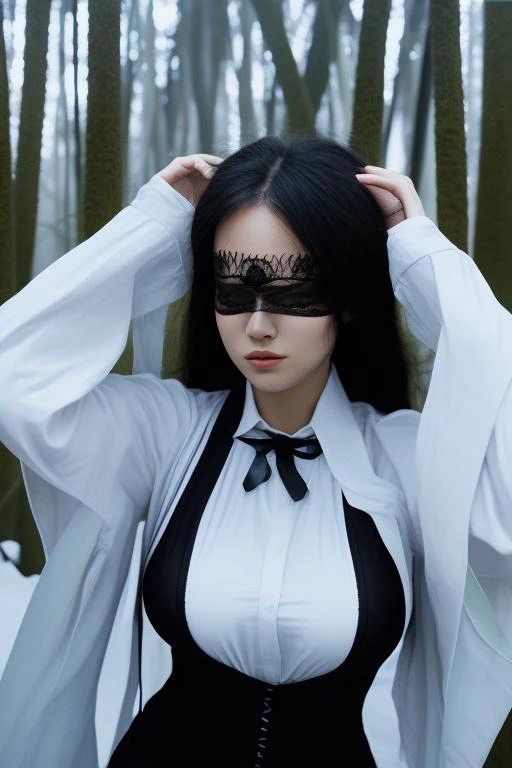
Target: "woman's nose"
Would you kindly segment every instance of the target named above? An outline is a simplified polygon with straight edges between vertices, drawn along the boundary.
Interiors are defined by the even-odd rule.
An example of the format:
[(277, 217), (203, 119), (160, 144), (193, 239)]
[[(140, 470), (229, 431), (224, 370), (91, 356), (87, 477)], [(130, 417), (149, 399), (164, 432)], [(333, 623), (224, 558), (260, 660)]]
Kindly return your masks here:
[(275, 324), (273, 321), (271, 313), (263, 311), (257, 311), (250, 314), (246, 327), (246, 331), (249, 336), (256, 338), (262, 338), (267, 337), (274, 338), (277, 332)]

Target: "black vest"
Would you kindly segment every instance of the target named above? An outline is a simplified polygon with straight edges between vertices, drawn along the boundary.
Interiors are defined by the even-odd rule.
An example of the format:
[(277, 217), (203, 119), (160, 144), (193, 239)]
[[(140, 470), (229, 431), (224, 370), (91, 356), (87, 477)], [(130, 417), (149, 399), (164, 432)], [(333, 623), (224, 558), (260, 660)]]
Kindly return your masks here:
[(342, 493), (346, 528), (357, 581), (359, 604), (358, 625), (353, 645), (346, 659), (334, 671), (303, 681), (272, 686), (213, 659), (200, 649), (190, 634), (185, 615), (185, 594), (187, 575), (197, 530), (206, 505), (231, 448), (242, 412), (246, 387), (233, 389), (224, 403), (203, 452), (146, 567), (143, 582), (143, 597), (147, 615), (158, 634), (172, 646), (173, 670), (165, 685), (147, 702), (117, 746), (109, 762), (109, 768), (220, 765), (224, 768), (263, 768), (353, 766), (368, 768), (376, 766), (362, 726), (362, 703), (378, 669), (398, 644), (405, 625), (405, 600), (399, 573), (370, 515), (351, 506)]

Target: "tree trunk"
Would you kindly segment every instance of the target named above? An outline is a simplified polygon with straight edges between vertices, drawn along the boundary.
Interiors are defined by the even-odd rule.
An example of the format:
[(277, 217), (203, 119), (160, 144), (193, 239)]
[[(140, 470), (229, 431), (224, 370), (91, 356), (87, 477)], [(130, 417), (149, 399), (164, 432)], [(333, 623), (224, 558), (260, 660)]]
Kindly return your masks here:
[(181, 71), (175, 72), (171, 66), (171, 62), (178, 48), (178, 37), (181, 25), (181, 19), (175, 37), (175, 46), (168, 54), (166, 96), (165, 119), (166, 117), (165, 125), (167, 144), (167, 156), (164, 164), (169, 163), (171, 159), (175, 154), (177, 123), (180, 104), (181, 78)]
[(7, 72), (5, 42), (3, 32), (3, 6), (0, 2), (0, 240), (2, 247), (0, 254), (0, 306), (14, 294), (16, 287), (15, 260), (15, 242), (14, 219), (10, 136), (9, 129), (10, 114), (9, 99), (9, 89)]
[(188, 43), (191, 47), (192, 54), (190, 62), (194, 97), (198, 116), (199, 138), (200, 151), (215, 154), (215, 124), (217, 92), (222, 62), (225, 61), (229, 31), (226, 0), (218, 0), (214, 3), (205, 4), (197, 0), (191, 2), (191, 17), (190, 38)]
[[(11, 157), (9, 126), (9, 95), (5, 43), (3, 32), (3, 6), (0, 1), (0, 240), (2, 247), (0, 254), (0, 305), (13, 296), (16, 289), (14, 212), (13, 201)], [(18, 540), (16, 508), (16, 495), (21, 479), (18, 459), (0, 442), (0, 540), (11, 539)]]
[(397, 145), (405, 157), (404, 168), (406, 174), (410, 175), (412, 147), (420, 97), (421, 81), (424, 70), (424, 64), (429, 49), (427, 44), (428, 32), (428, 14), (425, 0), (406, 0), (405, 9), (404, 29), (400, 44), (397, 70), (393, 85), (392, 103), (384, 107), (383, 130), (383, 156), (386, 160), (384, 166), (398, 169), (395, 162), (389, 160), (388, 153), (393, 157), (393, 149)]
[(156, 100), (157, 104), (154, 126), (155, 160), (156, 165), (155, 172), (170, 162), (169, 157), (169, 141), (167, 131), (167, 92), (165, 87), (163, 88), (158, 87)]
[[(62, 0), (59, 18), (59, 93), (55, 123), (55, 140), (54, 145), (55, 161), (57, 169), (55, 190), (57, 206), (57, 220), (62, 219), (62, 230), (58, 229), (62, 232), (59, 241), (59, 251), (64, 253), (70, 250), (76, 240), (75, 234), (71, 234), (70, 220), (71, 216), (69, 203), (70, 199), (70, 143), (67, 98), (65, 83), (65, 17), (69, 0)], [(59, 140), (61, 125), (64, 144), (63, 171), (61, 176), (60, 171)]]
[(252, 0), (266, 43), (271, 52), (276, 71), (276, 77), (282, 89), (287, 111), (287, 123), (285, 132), (289, 134), (305, 133), (313, 133), (315, 126), (315, 115), (307, 87), (299, 72), (297, 65), (290, 47), (285, 28), (281, 3), (277, 0)]
[(24, 60), (24, 75), (22, 92), (14, 193), (15, 227), (16, 233), (17, 285), (18, 290), (24, 287), (31, 279), (32, 264), (37, 214), (42, 132), (44, 114), (49, 22), (51, 0), (27, 0)]
[(132, 0), (129, 13), (126, 43), (126, 62), (122, 78), (121, 117), (122, 168), (123, 182), (123, 200), (126, 205), (130, 200), (130, 187), (128, 182), (130, 174), (130, 120), (134, 78), (136, 68), (134, 62), (130, 57), (130, 52), (132, 44), (130, 38), (132, 34), (136, 34), (138, 39), (140, 33), (139, 24), (139, 19), (138, 0)]
[(74, 94), (74, 113), (73, 128), (74, 132), (75, 168), (76, 200), (75, 199), (76, 213), (76, 231), (78, 240), (83, 229), (82, 218), (82, 157), (79, 104), (78, 89), (78, 31), (77, 8), (77, 0), (73, 0), (72, 8), (73, 18), (73, 72)]
[[(24, 77), (22, 91), (16, 167), (12, 206), (0, 204), (0, 211), (11, 211), (13, 218), (10, 225), (15, 229), (8, 248), (15, 257), (15, 262), (11, 262), (10, 277), (7, 272), (0, 279), (4, 290), (15, 279), (15, 290), (21, 290), (31, 279), (37, 213), (42, 133), (44, 114), (49, 18), (51, 0), (27, 0), (26, 15), (24, 62)], [(2, 483), (0, 494), (6, 507), (2, 511), (3, 518), (10, 521), (9, 535), (20, 544), (21, 551), (20, 570), (27, 575), (41, 570), (44, 559), (41, 541), (33, 519), (22, 479), (19, 461), (13, 455), (7, 454), (3, 444), (0, 448), (2, 455), (0, 459), (2, 477), (8, 477), (6, 486)], [(4, 157), (2, 179), (5, 179), (5, 189), (10, 185), (12, 177), (9, 158), (9, 171), (6, 170), (5, 147), (3, 147)], [(8, 108), (1, 108), (1, 113), (8, 118)], [(2, 51), (6, 49), (2, 37)], [(8, 141), (9, 136), (2, 131)], [(4, 293), (3, 300), (9, 297)], [(3, 263), (0, 268), (4, 271)]]
[(241, 32), (243, 40), (243, 53), (241, 65), (237, 72), (239, 87), (239, 95), (240, 135), (242, 144), (257, 138), (257, 128), (252, 89), (252, 55), (251, 32), (253, 23), (255, 19), (253, 7), (249, 2), (245, 1), (241, 3), (240, 12)]
[(478, 197), (474, 246), (474, 256), (497, 298), (507, 309), (512, 310), (512, 290), (511, 245), (512, 153), (511, 139), (512, 133), (512, 1), (486, 2), (484, 8), (485, 30), (483, 92)]
[(416, 109), (412, 134), (411, 147), (408, 173), (417, 189), (419, 186), (421, 173), (422, 161), (426, 144), (430, 101), (432, 97), (432, 73), (430, 31), (427, 31), (425, 43), (425, 49), (422, 64)]
[(330, 72), (330, 63), (337, 60), (338, 27), (342, 4), (339, 0), (318, 0), (310, 48), (308, 53), (306, 69), (303, 78), (308, 91), (314, 115), (316, 116), (319, 110), (322, 97), (327, 88)]
[(120, 87), (120, 0), (112, 0), (106, 3), (101, 0), (89, 0), (89, 67), (87, 107), (86, 156), (84, 180), (83, 221), (82, 239), (89, 238), (114, 216), (122, 206), (122, 173)]
[(180, 24), (176, 40), (176, 52), (179, 58), (179, 93), (178, 116), (177, 122), (179, 127), (175, 140), (175, 152), (177, 156), (183, 156), (189, 154), (190, 138), (192, 131), (191, 108), (191, 61), (193, 54), (190, 43), (192, 22), (190, 4), (185, 0), (180, 0)]
[[(83, 226), (82, 239), (89, 238), (118, 213), (123, 201), (121, 127), (120, 28), (120, 0), (105, 3), (101, 0), (89, 0), (89, 66), (87, 110), (83, 204)], [(131, 373), (133, 360), (132, 340), (130, 330), (125, 349), (111, 372), (123, 374)]]
[(271, 86), (269, 98), (265, 103), (265, 121), (267, 134), (273, 135), (275, 131), (276, 118), (275, 114), (276, 106), (276, 77), (274, 76)]
[(352, 126), (350, 140), (351, 147), (362, 156), (363, 160), (372, 165), (380, 165), (382, 152), (382, 121), (383, 117), (384, 61), (387, 32), (391, 2), (390, 0), (365, 0), (359, 43)]
[(343, 6), (341, 14), (339, 30), (340, 40), (351, 39), (350, 48), (347, 47), (346, 43), (338, 46), (338, 51), (336, 65), (336, 73), (337, 83), (340, 101), (341, 115), (340, 121), (337, 127), (338, 134), (342, 136), (344, 141), (348, 143), (348, 139), (353, 118), (352, 56), (352, 52), (356, 44), (354, 37), (350, 36), (349, 32), (353, 27), (353, 17), (349, 4)]
[(443, 233), (462, 250), (467, 251), (468, 218), (467, 213), (468, 202), (467, 191), (467, 160), (465, 142), (464, 115), (464, 105), (460, 40), (460, 17), (459, 0), (430, 0), (430, 20), (432, 67), (433, 75), (435, 112), (436, 183), (437, 189), (437, 216), (438, 224)]
[(142, 121), (139, 153), (142, 161), (140, 168), (141, 177), (139, 186), (147, 181), (157, 171), (155, 154), (154, 137), (154, 129), (157, 105), (157, 98), (155, 80), (156, 76), (155, 65), (155, 28), (153, 18), (153, 0), (149, 0), (147, 7), (146, 16), (143, 20), (142, 33), (142, 65), (139, 76), (142, 86), (142, 113), (144, 117)]

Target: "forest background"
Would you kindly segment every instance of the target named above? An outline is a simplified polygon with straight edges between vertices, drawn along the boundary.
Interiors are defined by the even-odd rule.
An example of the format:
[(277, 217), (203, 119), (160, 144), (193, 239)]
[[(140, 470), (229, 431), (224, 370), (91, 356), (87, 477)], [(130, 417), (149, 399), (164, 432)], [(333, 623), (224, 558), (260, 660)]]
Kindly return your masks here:
[[(270, 133), (282, 136), (317, 131), (355, 148), (366, 161), (411, 176), (428, 214), (451, 240), (475, 259), (499, 301), (512, 312), (512, 0), (0, 0), (0, 305), (65, 252), (94, 233), (132, 200), (140, 186), (177, 156), (203, 151), (225, 157), (244, 143)], [(26, 575), (40, 573), (45, 557), (25, 493), (18, 460), (0, 442), (0, 539), (18, 542), (21, 548), (20, 570)], [(411, 397), (415, 408), (422, 409), (432, 368), (432, 355), (404, 330), (413, 362)], [(509, 716), (485, 764), (486, 768), (508, 768), (512, 763), (512, 720)], [(181, 348), (165, 349), (162, 376), (181, 376)], [(168, 324), (183, 324), (188, 296), (170, 306)], [(131, 374), (131, 336), (113, 372)]]

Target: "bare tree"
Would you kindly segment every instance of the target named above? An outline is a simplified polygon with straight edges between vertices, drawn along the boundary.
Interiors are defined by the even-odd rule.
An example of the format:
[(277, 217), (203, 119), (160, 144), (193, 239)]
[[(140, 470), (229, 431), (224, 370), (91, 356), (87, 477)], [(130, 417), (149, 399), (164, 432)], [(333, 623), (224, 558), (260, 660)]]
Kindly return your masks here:
[[(186, 50), (186, 44), (182, 46), (181, 42), (185, 36), (184, 28), (186, 21), (183, 12), (181, 12), (172, 42), (169, 49), (167, 68), (167, 83), (165, 91), (166, 99), (165, 118), (165, 126), (167, 142), (168, 157), (174, 154), (178, 140), (177, 133), (178, 119), (182, 102), (183, 92), (188, 89), (186, 81), (187, 76), (180, 53)], [(175, 56), (178, 56), (180, 64), (174, 69), (172, 63)]]
[[(340, 111), (336, 128), (337, 133), (348, 138), (351, 128), (353, 115), (353, 104), (352, 63), (353, 57), (352, 52), (356, 44), (358, 37), (356, 33), (355, 21), (352, 11), (348, 2), (343, 2), (340, 14), (340, 20), (338, 32), (340, 43), (337, 47), (336, 70), (336, 83), (339, 102), (338, 106)], [(349, 39), (350, 43), (346, 44)]]
[[(56, 179), (55, 193), (57, 202), (56, 209), (60, 214), (62, 225), (58, 230), (63, 232), (61, 241), (62, 245), (60, 250), (64, 252), (69, 251), (77, 237), (71, 233), (70, 220), (70, 162), (71, 156), (69, 123), (67, 113), (67, 97), (65, 85), (65, 52), (64, 48), (65, 16), (68, 11), (72, 11), (71, 0), (62, 0), (60, 9), (59, 28), (59, 81), (60, 87), (57, 106), (55, 124), (55, 143), (54, 152), (57, 171), (55, 175)], [(59, 146), (60, 135), (64, 142), (64, 150), (63, 173), (59, 172), (60, 165)], [(61, 191), (61, 177), (63, 188)]]
[(459, 0), (430, 0), (430, 26), (435, 108), (435, 132), (438, 224), (447, 237), (463, 250), (467, 251), (468, 216), (467, 175), (467, 163), (465, 141), (464, 114), (464, 105), (460, 40), (460, 13)]
[(359, 46), (350, 144), (369, 164), (380, 165), (382, 150), (382, 128), (384, 97), (384, 59), (388, 24), (391, 4), (390, 0), (365, 0), (359, 40)]
[(153, 0), (148, 1), (146, 13), (146, 17), (143, 21), (142, 32), (142, 49), (143, 63), (139, 70), (139, 78), (142, 84), (142, 113), (144, 117), (142, 123), (142, 130), (139, 149), (138, 153), (142, 160), (141, 170), (143, 182), (150, 178), (156, 170), (155, 148), (155, 125), (157, 104), (155, 79), (156, 75), (155, 66), (155, 29), (153, 19)]
[(423, 87), (429, 84), (422, 79), (429, 70), (430, 48), (427, 44), (428, 28), (427, 0), (406, 0), (404, 10), (404, 29), (400, 44), (397, 70), (393, 85), (392, 103), (384, 107), (384, 120), (383, 137), (384, 155), (390, 148), (392, 130), (396, 131), (398, 143), (405, 156), (405, 173), (411, 176), (411, 160), (415, 138), (420, 138), (421, 130), (417, 132), (420, 127), (417, 123), (418, 118), (425, 122), (429, 110), (424, 111), (424, 101), (420, 107), (419, 103), (424, 97)]
[(215, 153), (214, 140), (215, 111), (221, 66), (225, 59), (229, 35), (226, 0), (218, 0), (214, 3), (205, 4), (198, 0), (189, 0), (191, 13), (190, 20), (190, 35), (189, 44), (193, 53), (189, 60), (190, 63), (194, 97), (198, 116), (199, 142), (202, 152)]
[[(38, 197), (45, 98), (49, 20), (51, 0), (27, 0), (26, 11), (24, 62), (24, 77), (22, 90), (14, 188), (14, 238), (11, 242), (11, 248), (15, 247), (16, 259), (16, 290), (23, 288), (31, 278), (38, 205)], [(25, 573), (32, 573), (40, 570), (45, 559), (39, 535), (32, 516), (25, 489), (22, 480), (18, 461), (15, 476), (9, 481), (8, 502), (15, 518), (15, 528), (12, 535), (21, 545), (21, 570)], [(15, 9), (11, 6), (11, 19)], [(10, 178), (10, 174), (1, 177)]]
[(15, 240), (11, 156), (10, 133), (9, 122), (10, 118), (9, 91), (7, 72), (5, 43), (3, 32), (3, 5), (0, 1), (0, 240), (2, 247), (0, 254), (0, 305), (14, 294), (16, 286), (15, 263)]
[(430, 32), (428, 29), (425, 41), (425, 48), (421, 66), (421, 70), (418, 93), (415, 112), (412, 120), (413, 124), (412, 129), (411, 144), (408, 173), (416, 186), (419, 186), (423, 158), (425, 150), (430, 102), (432, 97), (432, 73)]
[(276, 120), (275, 116), (276, 108), (276, 93), (277, 79), (274, 74), (270, 90), (269, 99), (265, 103), (265, 108), (266, 128), (268, 134), (275, 134), (275, 126)]
[(90, 237), (114, 216), (122, 206), (122, 175), (120, 81), (120, 0), (116, 0), (106, 3), (101, 0), (89, 0), (89, 65), (86, 142), (86, 155), (84, 179), (83, 220), (82, 239)]
[(253, 6), (246, 0), (240, 5), (240, 17), (241, 33), (243, 41), (243, 52), (240, 67), (236, 70), (239, 86), (239, 95), (240, 133), (242, 142), (251, 141), (257, 137), (257, 128), (252, 91), (252, 63), (251, 30), (255, 18)]
[[(191, 18), (192, 10), (187, 0), (178, 0), (179, 4), (180, 18), (179, 24), (175, 37), (175, 54), (179, 63), (175, 73), (176, 77), (174, 81), (176, 85), (174, 100), (170, 102), (170, 107), (173, 111), (171, 118), (175, 129), (172, 135), (174, 155), (185, 155), (192, 151), (190, 139), (193, 134), (194, 124), (192, 106), (191, 60), (194, 54), (190, 45), (191, 27), (192, 22)], [(169, 70), (173, 71), (171, 66), (172, 58), (170, 55)]]
[(483, 108), (481, 130), (479, 178), (474, 246), (474, 255), (497, 297), (508, 309), (512, 311), (511, 225), (510, 201), (512, 197), (512, 148), (511, 144), (512, 128), (512, 1), (504, 2), (486, 2), (484, 8), (484, 26), (485, 32), (484, 53)]
[[(0, 253), (0, 306), (15, 294), (16, 284), (15, 259), (15, 239), (10, 139), (9, 130), (9, 91), (7, 73), (6, 52), (3, 31), (3, 3), (0, 1), (0, 241), (2, 245)], [(17, 492), (21, 483), (18, 459), (0, 441), (0, 539), (9, 538), (17, 538)]]
[[(89, 0), (89, 84), (87, 105), (86, 154), (84, 177), (83, 204), (83, 227), (82, 240), (90, 237), (114, 216), (122, 208), (121, 90), (120, 55), (120, 0), (105, 3), (101, 0)], [(125, 349), (113, 369), (117, 373), (131, 373), (133, 360), (131, 328)]]
[(78, 30), (77, 7), (77, 0), (72, 0), (73, 28), (73, 71), (74, 93), (74, 122), (73, 127), (74, 131), (75, 157), (76, 209), (77, 214), (76, 229), (77, 233), (81, 233), (83, 228), (82, 223), (82, 154), (81, 141), (80, 118), (78, 86)]
[(140, 33), (139, 20), (139, 0), (131, 0), (128, 18), (128, 25), (126, 39), (126, 61), (122, 76), (121, 112), (122, 110), (121, 125), (122, 159), (123, 179), (123, 200), (127, 203), (130, 196), (129, 185), (129, 149), (130, 143), (129, 139), (130, 119), (134, 80), (137, 70), (135, 63), (131, 56), (132, 40), (132, 36), (139, 38)]
[(281, 3), (276, 0), (252, 0), (267, 45), (271, 52), (276, 71), (276, 77), (282, 89), (287, 111), (287, 123), (286, 132), (291, 133), (306, 132), (313, 133), (315, 125), (315, 114), (307, 86), (300, 74), (287, 37)]
[(327, 88), (330, 72), (330, 66), (337, 58), (337, 52), (338, 38), (337, 33), (340, 15), (342, 8), (345, 4), (344, 0), (317, 0), (317, 8), (312, 33), (312, 39), (308, 53), (306, 67), (303, 80), (308, 91), (314, 115), (316, 116), (319, 110), (322, 97)]
[(17, 271), (17, 289), (21, 289), (30, 281), (31, 275), (37, 212), (43, 118), (44, 113), (49, 19), (51, 0), (27, 0), (24, 63), (24, 78), (22, 92), (18, 146), (15, 179), (15, 216)]

